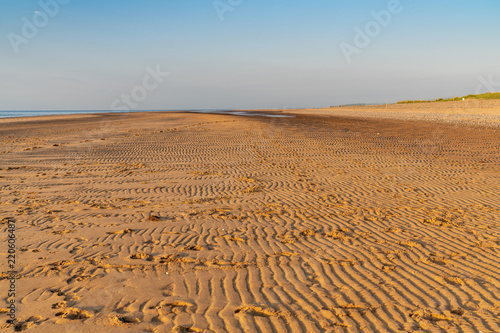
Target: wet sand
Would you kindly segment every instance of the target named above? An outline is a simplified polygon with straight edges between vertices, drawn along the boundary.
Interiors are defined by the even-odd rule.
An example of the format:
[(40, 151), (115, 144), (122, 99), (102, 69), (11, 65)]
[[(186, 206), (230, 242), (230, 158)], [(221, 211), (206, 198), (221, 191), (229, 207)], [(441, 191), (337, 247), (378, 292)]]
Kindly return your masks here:
[[(36, 332), (485, 332), (500, 332), (500, 197), (499, 192), (500, 133), (497, 127), (466, 126), (467, 122), (438, 122), (393, 117), (353, 116), (311, 111), (288, 111), (296, 117), (282, 118), (190, 113), (132, 113), (0, 121), (0, 196), (2, 275), (0, 289), (4, 300), (7, 295), (7, 222), (16, 222), (18, 328)], [(2, 330), (11, 331), (6, 313), (0, 313)]]

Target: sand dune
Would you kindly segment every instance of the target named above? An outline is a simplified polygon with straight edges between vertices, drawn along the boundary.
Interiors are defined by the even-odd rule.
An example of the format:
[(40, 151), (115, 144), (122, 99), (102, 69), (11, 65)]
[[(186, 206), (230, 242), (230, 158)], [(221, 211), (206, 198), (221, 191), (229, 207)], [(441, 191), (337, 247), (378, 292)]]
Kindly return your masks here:
[[(18, 329), (43, 332), (500, 332), (500, 224), (499, 184), (500, 138), (498, 129), (386, 119), (301, 114), (291, 118), (249, 117), (213, 114), (158, 113), (101, 115), (0, 123), (0, 214), (3, 220), (2, 242), (6, 244), (6, 221), (15, 219), (18, 229)], [(6, 260), (2, 260), (0, 288), (5, 295), (8, 288)], [(3, 313), (1, 329), (11, 331)], [(6, 258), (6, 245), (0, 250)]]

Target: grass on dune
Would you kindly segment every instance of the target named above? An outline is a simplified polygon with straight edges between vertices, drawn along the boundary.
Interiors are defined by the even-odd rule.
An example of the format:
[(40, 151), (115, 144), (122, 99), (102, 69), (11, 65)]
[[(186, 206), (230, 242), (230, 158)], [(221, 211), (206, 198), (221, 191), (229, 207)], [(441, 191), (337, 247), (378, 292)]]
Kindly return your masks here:
[(500, 99), (500, 92), (495, 92), (497, 93), (488, 93), (476, 95), (468, 95), (463, 97), (463, 98), (468, 99), (482, 99), (486, 100), (495, 99)]
[(473, 95), (469, 95), (460, 97), (449, 98), (445, 99), (441, 98), (434, 100), (413, 100), (401, 101), (397, 102), (397, 104), (418, 103), (440, 102), (457, 101), (464, 99), (472, 99), (485, 100), (500, 99), (500, 93), (496, 92), (497, 93), (489, 93)]

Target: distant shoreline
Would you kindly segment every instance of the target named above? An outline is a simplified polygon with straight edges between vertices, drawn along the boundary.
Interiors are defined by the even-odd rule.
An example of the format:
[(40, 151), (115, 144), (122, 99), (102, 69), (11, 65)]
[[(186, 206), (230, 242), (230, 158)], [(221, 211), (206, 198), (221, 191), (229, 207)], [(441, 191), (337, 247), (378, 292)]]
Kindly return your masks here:
[[(324, 108), (272, 109), (262, 109), (258, 110), (246, 109), (237, 110), (223, 109), (177, 110), (105, 111), (54, 111), (51, 115), (51, 111), (42, 111), (20, 112), (18, 116), (1, 117), (4, 112), (0, 112), (0, 123), (42, 120), (55, 120), (79, 117), (90, 117), (101, 115), (132, 113), (161, 113), (165, 112), (182, 113), (202, 113), (241, 116), (256, 116), (279, 117), (293, 116), (302, 114), (339, 117), (391, 119), (414, 121), (426, 121), (473, 126), (500, 127), (500, 100), (483, 100), (471, 99), (467, 100), (440, 102), (411, 103), (378, 105), (355, 105)], [(26, 113), (36, 113), (36, 115), (26, 115)], [(44, 112), (48, 114), (39, 114)]]

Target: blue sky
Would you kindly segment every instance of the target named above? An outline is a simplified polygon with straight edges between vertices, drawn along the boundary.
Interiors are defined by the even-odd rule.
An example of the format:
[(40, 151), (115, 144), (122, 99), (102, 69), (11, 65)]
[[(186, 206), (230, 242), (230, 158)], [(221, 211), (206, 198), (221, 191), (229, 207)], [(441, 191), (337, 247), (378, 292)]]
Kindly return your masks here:
[[(0, 0), (0, 110), (49, 109), (111, 109), (113, 105), (137, 109), (262, 108), (316, 107), (359, 102), (391, 102), (404, 99), (437, 98), (500, 89), (500, 0), (450, 1), (400, 0), (397, 13), (388, 11), (399, 1), (295, 0), (133, 0)], [(367, 26), (372, 27), (369, 45), (354, 44), (356, 27), (365, 33)], [(382, 25), (376, 21), (372, 13), (390, 13), (390, 23)], [(357, 49), (348, 62), (340, 45), (350, 45)], [(157, 69), (170, 75), (157, 81), (148, 73)], [(39, 24), (37, 33), (26, 34), (26, 24)], [(123, 101), (123, 95), (132, 96), (128, 104)]]

